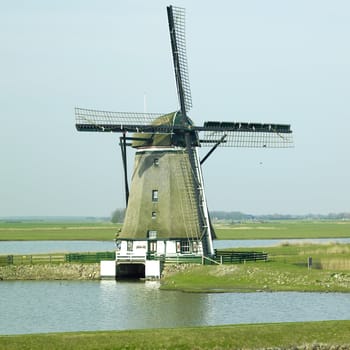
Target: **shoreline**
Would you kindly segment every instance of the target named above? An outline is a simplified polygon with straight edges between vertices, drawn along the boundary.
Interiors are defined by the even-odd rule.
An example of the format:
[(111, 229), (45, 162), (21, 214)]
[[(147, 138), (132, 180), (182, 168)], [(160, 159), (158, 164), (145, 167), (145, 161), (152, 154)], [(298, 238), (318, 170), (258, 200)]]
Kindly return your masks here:
[(12, 265), (0, 266), (0, 281), (13, 281), (36, 280), (46, 281), (49, 280), (100, 280), (100, 264), (98, 263), (85, 264), (81, 263), (63, 263), (61, 264), (47, 264), (25, 265)]
[[(325, 271), (325, 272), (315, 270), (311, 271), (306, 270), (302, 273), (299, 272), (295, 274), (288, 271), (277, 270), (265, 264), (253, 263), (254, 264), (209, 266), (195, 265), (169, 265), (164, 267), (159, 288), (164, 291), (170, 290), (189, 293), (222, 293), (289, 292), (350, 293), (350, 273)], [(37, 281), (52, 281), (56, 280), (69, 281), (100, 281), (100, 263), (62, 263), (56, 264), (14, 265), (0, 266), (0, 281)]]
[(256, 262), (247, 264), (201, 265), (178, 265), (168, 266), (163, 272), (160, 289), (165, 290), (175, 290), (184, 292), (201, 293), (225, 293), (236, 292), (240, 293), (259, 292), (316, 292), (327, 293), (331, 292), (350, 293), (350, 272), (346, 271), (312, 270), (296, 268), (291, 268), (277, 264), (268, 262)]

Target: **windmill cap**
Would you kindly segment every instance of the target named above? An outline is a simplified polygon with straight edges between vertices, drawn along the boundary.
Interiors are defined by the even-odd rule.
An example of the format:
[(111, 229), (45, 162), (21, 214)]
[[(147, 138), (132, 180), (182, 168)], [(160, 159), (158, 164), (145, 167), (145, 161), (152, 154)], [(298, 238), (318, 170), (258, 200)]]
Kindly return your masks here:
[[(133, 134), (133, 138), (132, 147), (136, 148), (151, 147), (166, 147), (175, 146), (182, 147), (186, 147), (185, 138), (185, 133), (190, 131), (192, 140), (192, 145), (197, 147), (198, 143), (198, 137), (195, 131), (191, 131), (191, 129), (194, 124), (192, 120), (188, 117), (181, 114), (182, 113), (178, 111), (167, 114), (161, 116), (155, 119), (151, 124), (155, 126), (165, 126), (169, 128), (172, 132), (164, 133), (137, 133)], [(140, 138), (140, 140), (136, 139)]]

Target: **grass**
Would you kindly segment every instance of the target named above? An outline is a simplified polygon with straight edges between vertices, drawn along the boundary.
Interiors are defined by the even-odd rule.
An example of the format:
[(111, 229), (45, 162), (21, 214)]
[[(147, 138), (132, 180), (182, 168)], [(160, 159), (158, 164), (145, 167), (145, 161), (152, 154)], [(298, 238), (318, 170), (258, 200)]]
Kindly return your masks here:
[[(298, 244), (294, 245), (284, 244), (263, 249), (269, 254), (269, 262), (249, 262), (245, 264), (225, 265), (180, 265), (166, 267), (161, 288), (169, 290), (179, 290), (191, 292), (221, 292), (278, 291), (339, 292), (350, 292), (350, 246), (346, 244), (336, 244)], [(308, 257), (313, 257), (313, 266), (309, 270), (307, 265)], [(238, 251), (243, 249), (235, 249)]]
[(65, 223), (45, 222), (13, 222), (15, 223), (7, 222), (0, 222), (0, 240), (56, 240), (110, 240), (114, 239), (116, 233), (120, 227), (120, 225), (108, 222), (94, 223), (81, 223), (69, 222)]
[(168, 329), (156, 329), (121, 331), (62, 333), (24, 335), (0, 336), (0, 348), (6, 350), (23, 349), (34, 350), (38, 349), (55, 350), (82, 349), (86, 350), (97, 349), (101, 350), (112, 349), (194, 349), (198, 350), (211, 349), (298, 349), (335, 349), (350, 349), (350, 321), (325, 321), (323, 322), (286, 323), (218, 326), (214, 327), (195, 327)]
[[(350, 221), (293, 221), (285, 220), (285, 221), (257, 223), (251, 223), (224, 225), (216, 225), (215, 229), (218, 239), (224, 240), (241, 239), (262, 239), (323, 238), (350, 238)], [(116, 232), (120, 229), (121, 225), (108, 222), (91, 223), (61, 222), (8, 222), (0, 221), (0, 241), (3, 240), (109, 240), (114, 239)]]
[(284, 221), (272, 222), (235, 224), (227, 225), (215, 225), (215, 231), (219, 239), (225, 240), (234, 239), (293, 239), (332, 238), (350, 238), (350, 221), (292, 221), (286, 220)]

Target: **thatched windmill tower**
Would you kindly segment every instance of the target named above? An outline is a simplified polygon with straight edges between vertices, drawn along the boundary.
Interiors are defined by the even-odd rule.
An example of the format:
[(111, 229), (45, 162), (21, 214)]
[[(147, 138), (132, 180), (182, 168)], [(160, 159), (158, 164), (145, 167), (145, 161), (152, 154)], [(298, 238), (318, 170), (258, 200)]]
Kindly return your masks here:
[[(292, 147), (292, 132), (289, 125), (236, 122), (206, 122), (201, 126), (195, 126), (187, 114), (192, 105), (187, 66), (185, 39), (185, 10), (170, 5), (167, 10), (172, 52), (180, 110), (167, 114), (132, 113), (100, 111), (76, 108), (76, 126), (78, 131), (112, 132), (122, 133), (120, 140), (124, 168), (126, 201), (127, 205), (125, 221), (117, 241), (118, 255), (121, 262), (123, 258), (130, 260), (166, 258), (184, 256), (212, 256), (214, 252), (212, 241), (215, 235), (210, 222), (204, 189), (201, 165), (218, 146), (239, 147)], [(127, 181), (126, 146), (134, 147), (136, 152), (130, 190)], [(212, 148), (201, 161), (198, 155), (197, 148), (205, 146)]]

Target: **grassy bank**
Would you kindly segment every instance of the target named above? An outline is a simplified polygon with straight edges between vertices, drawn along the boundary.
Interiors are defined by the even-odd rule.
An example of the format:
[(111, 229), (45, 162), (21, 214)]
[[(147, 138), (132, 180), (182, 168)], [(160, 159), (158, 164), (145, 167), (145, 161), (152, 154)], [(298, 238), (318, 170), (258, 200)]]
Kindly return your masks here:
[(291, 349), (315, 350), (322, 349), (342, 350), (350, 349), (350, 321), (328, 321), (324, 322), (291, 323), (269, 324), (239, 325), (226, 326), (146, 330), (95, 332), (63, 333), (51, 334), (4, 336), (0, 336), (0, 348), (5, 350), (28, 349), (34, 350), (39, 349), (55, 350), (82, 349), (86, 350), (95, 349), (153, 349), (194, 349), (198, 350), (211, 349)]
[[(251, 223), (224, 225), (215, 225), (215, 229), (218, 239), (261, 239), (316, 238), (350, 238), (350, 222), (346, 221), (293, 221), (285, 220), (285, 221), (257, 223)], [(3, 240), (112, 240), (121, 226), (107, 222), (95, 223), (84, 223), (22, 222), (0, 222), (0, 241)]]
[[(339, 292), (350, 292), (350, 246), (345, 244), (304, 244), (290, 245), (287, 244), (263, 249), (268, 252), (270, 261), (266, 262), (249, 262), (245, 264), (225, 265), (175, 265), (165, 268), (161, 289), (178, 290), (194, 292), (202, 292), (267, 291), (300, 291)], [(307, 261), (310, 256), (314, 259), (312, 268), (308, 270)]]

